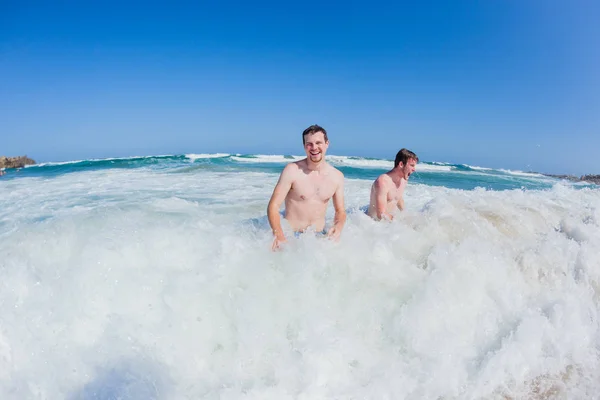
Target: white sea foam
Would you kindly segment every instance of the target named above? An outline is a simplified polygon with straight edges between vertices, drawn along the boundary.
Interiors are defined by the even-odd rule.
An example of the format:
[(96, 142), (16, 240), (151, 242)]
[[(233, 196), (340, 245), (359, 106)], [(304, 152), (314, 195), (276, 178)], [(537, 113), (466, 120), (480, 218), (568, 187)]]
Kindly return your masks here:
[(232, 156), (231, 158), (236, 161), (240, 162), (259, 163), (287, 163), (300, 160), (306, 157), (298, 156), (270, 155), (254, 155), (250, 157)]
[(405, 211), (393, 223), (378, 223), (356, 210), (367, 203), (370, 181), (348, 179), (346, 186), (348, 220), (339, 244), (306, 235), (290, 240), (283, 252), (269, 252), (271, 236), (264, 214), (277, 175), (251, 172), (224, 173), (199, 170), (183, 174), (138, 169), (80, 172), (51, 178), (24, 178), (0, 181), (0, 340), (0, 398), (100, 398), (149, 399), (178, 398), (267, 399), (360, 398), (428, 399), (533, 398), (588, 399), (600, 393), (600, 315), (600, 191), (559, 185), (548, 191), (467, 191), (408, 184)]
[[(374, 159), (368, 159), (356, 157), (338, 156), (327, 155), (327, 161), (336, 166), (347, 166), (365, 168), (392, 169), (394, 166), (394, 160)], [(439, 165), (436, 163), (427, 164), (419, 163), (416, 168), (417, 171), (440, 172), (450, 172), (453, 168), (449, 165)]]
[(463, 164), (463, 166), (469, 168), (473, 170), (482, 171), (489, 171), (493, 170), (492, 168), (488, 168), (484, 167), (474, 166), (466, 164)]
[[(333, 165), (338, 166), (347, 166), (369, 168), (393, 168), (393, 161), (373, 159), (367, 159), (355, 157), (327, 155), (326, 160)], [(238, 162), (283, 163), (287, 163), (304, 159), (307, 156), (295, 155), (286, 156), (280, 155), (255, 155), (251, 157), (244, 157), (234, 156), (231, 158)]]
[(394, 162), (389, 160), (377, 159), (368, 159), (356, 157), (339, 156), (331, 155), (327, 155), (327, 161), (336, 166), (347, 166), (363, 168), (368, 168), (389, 169), (393, 168)]
[(429, 164), (419, 163), (416, 167), (417, 172), (421, 171), (434, 172), (455, 172), (453, 171), (452, 171), (452, 167), (447, 165), (443, 166), (444, 165), (433, 165)]
[(119, 157), (105, 158), (87, 159), (56, 162), (44, 162), (36, 164), (24, 166), (27, 168), (33, 167), (56, 166), (68, 165), (81, 163), (86, 162), (111, 161), (129, 160), (138, 159), (161, 158), (170, 157), (170, 155), (151, 155), (147, 156), (137, 156)]
[(192, 161), (192, 162), (198, 159), (217, 158), (222, 158), (230, 156), (230, 154), (228, 153), (215, 153), (207, 154), (203, 153), (201, 154), (187, 154), (184, 156)]
[(25, 167), (35, 167), (54, 166), (68, 165), (80, 163), (87, 161), (95, 161), (93, 160), (74, 160), (74, 161), (54, 162), (44, 162), (36, 164), (30, 165), (26, 165)]
[(498, 170), (508, 174), (519, 176), (533, 177), (540, 178), (544, 178), (545, 176), (541, 174), (538, 173), (526, 172), (515, 170), (500, 169)]
[[(357, 157), (327, 155), (326, 160), (334, 166), (346, 166), (358, 168), (366, 168), (389, 169), (393, 168), (394, 162), (389, 160), (379, 159), (369, 159)], [(306, 156), (294, 155), (289, 156), (277, 155), (255, 155), (250, 157), (231, 156), (232, 159), (239, 162), (260, 163), (287, 163), (303, 159)], [(417, 171), (446, 172), (450, 172), (452, 168), (448, 165), (422, 164), (418, 164)]]

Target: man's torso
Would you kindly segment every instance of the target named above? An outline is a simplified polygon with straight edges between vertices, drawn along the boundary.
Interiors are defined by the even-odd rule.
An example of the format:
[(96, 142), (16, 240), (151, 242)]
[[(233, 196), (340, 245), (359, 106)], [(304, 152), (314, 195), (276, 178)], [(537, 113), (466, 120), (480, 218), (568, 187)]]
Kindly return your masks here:
[[(386, 198), (386, 211), (390, 214), (394, 215), (398, 208), (398, 201), (402, 198), (406, 182), (403, 178), (397, 186), (388, 174), (383, 174), (378, 178), (388, 191)], [(372, 217), (377, 217), (377, 199), (378, 193), (376, 189), (375, 182), (371, 188), (369, 208), (367, 214)]]
[(294, 230), (303, 230), (311, 226), (316, 230), (322, 230), (325, 225), (325, 215), (328, 203), (336, 191), (338, 186), (337, 170), (328, 164), (318, 171), (310, 171), (303, 165), (299, 161), (298, 169), (295, 173), (291, 189), (286, 197), (285, 202), (286, 210), (285, 217)]

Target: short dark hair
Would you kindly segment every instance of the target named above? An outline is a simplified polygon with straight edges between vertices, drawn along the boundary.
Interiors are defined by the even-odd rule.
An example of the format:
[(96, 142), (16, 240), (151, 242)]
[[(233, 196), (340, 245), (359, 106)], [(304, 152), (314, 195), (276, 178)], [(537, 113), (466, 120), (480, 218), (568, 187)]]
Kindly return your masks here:
[(328, 139), (326, 130), (320, 126), (315, 124), (310, 126), (303, 131), (302, 135), (303, 145), (305, 142), (305, 136), (320, 132), (322, 132), (324, 136), (325, 141), (328, 142)]
[(407, 149), (403, 148), (397, 154), (395, 158), (394, 168), (395, 167), (397, 167), (401, 161), (404, 165), (411, 159), (413, 159), (418, 162), (419, 160), (416, 154), (411, 151)]

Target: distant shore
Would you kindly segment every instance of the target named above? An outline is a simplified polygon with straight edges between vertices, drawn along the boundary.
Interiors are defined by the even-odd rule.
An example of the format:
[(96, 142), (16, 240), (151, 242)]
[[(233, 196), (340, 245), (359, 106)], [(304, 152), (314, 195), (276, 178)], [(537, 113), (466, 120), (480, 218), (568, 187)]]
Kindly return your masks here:
[(555, 178), (569, 180), (569, 181), (578, 182), (586, 182), (593, 183), (599, 185), (600, 185), (600, 175), (596, 175), (592, 174), (588, 175), (583, 175), (579, 177), (572, 175), (564, 175), (550, 174), (546, 174), (542, 173), (542, 175)]

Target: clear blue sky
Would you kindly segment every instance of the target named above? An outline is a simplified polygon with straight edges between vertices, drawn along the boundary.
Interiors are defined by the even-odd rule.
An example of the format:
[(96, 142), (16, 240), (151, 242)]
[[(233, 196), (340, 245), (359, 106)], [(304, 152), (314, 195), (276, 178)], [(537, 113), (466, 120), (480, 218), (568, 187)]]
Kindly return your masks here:
[(422, 160), (560, 173), (600, 173), (600, 1), (523, 1), (323, 2), (319, 1), (285, 2), (168, 2), (38, 2), (0, 0), (0, 155), (28, 155), (40, 162), (135, 155), (223, 152), (275, 154), (302, 154), (301, 131), (315, 122), (329, 130), (331, 154), (392, 158), (401, 146), (415, 151)]

